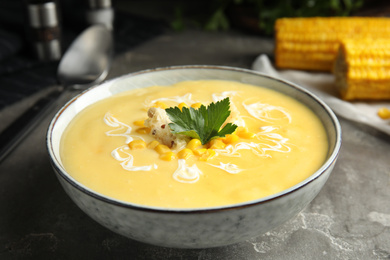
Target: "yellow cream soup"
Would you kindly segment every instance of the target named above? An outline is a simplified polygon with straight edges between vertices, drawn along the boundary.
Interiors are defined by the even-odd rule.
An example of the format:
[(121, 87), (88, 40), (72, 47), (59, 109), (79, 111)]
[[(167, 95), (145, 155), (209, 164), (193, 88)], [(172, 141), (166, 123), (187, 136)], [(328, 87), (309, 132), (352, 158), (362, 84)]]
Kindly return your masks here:
[[(84, 185), (97, 192), (113, 198), (137, 204), (170, 208), (193, 208), (217, 206), (243, 202), (261, 198), (280, 192), (306, 179), (317, 170), (325, 160), (328, 148), (326, 133), (320, 121), (310, 109), (294, 99), (272, 90), (235, 82), (209, 80), (211, 81), (184, 81), (171, 86), (154, 86), (132, 90), (106, 99), (90, 106), (77, 115), (65, 131), (61, 141), (61, 156), (64, 166), (71, 176)], [(161, 159), (160, 154), (151, 148), (137, 149), (130, 149), (128, 143), (134, 140), (144, 140), (147, 144), (156, 139), (149, 133), (139, 133), (139, 121), (146, 120), (148, 108), (161, 104), (176, 106), (183, 102), (189, 106), (200, 102), (206, 105), (229, 96), (232, 107), (237, 110), (234, 123), (252, 133), (226, 145), (224, 149), (217, 149), (214, 158), (201, 161), (197, 155), (191, 156), (188, 160), (175, 158), (170, 161)]]

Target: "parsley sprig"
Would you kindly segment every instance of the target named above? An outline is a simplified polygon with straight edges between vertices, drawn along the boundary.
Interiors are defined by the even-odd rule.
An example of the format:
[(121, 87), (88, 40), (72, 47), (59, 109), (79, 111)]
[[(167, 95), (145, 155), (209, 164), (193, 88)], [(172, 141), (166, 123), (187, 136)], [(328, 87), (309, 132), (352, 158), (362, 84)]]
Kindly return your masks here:
[(238, 126), (229, 122), (221, 128), (230, 114), (230, 101), (228, 97), (222, 100), (215, 103), (210, 103), (207, 107), (203, 105), (198, 109), (183, 107), (181, 111), (179, 107), (172, 107), (165, 109), (165, 110), (172, 122), (168, 125), (173, 133), (186, 135), (200, 140), (202, 144), (206, 144), (211, 140), (219, 137), (223, 137), (227, 134), (233, 133)]

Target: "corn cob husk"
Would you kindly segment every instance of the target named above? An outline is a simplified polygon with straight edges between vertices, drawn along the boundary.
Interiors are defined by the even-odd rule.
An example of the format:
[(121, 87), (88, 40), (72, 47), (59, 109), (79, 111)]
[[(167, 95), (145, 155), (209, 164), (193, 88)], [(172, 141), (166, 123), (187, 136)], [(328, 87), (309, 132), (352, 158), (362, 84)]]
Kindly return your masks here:
[(355, 100), (359, 99), (372, 100), (383, 100), (390, 99), (390, 39), (347, 39), (340, 42), (337, 56), (334, 64), (333, 73), (335, 76), (336, 86), (340, 93), (342, 98), (346, 100)]
[(298, 69), (320, 71), (331, 71), (337, 52), (339, 43), (341, 39), (369, 38), (390, 38), (390, 18), (356, 17), (313, 17), (311, 18), (282, 18), (277, 20), (275, 24), (275, 63), (278, 68)]

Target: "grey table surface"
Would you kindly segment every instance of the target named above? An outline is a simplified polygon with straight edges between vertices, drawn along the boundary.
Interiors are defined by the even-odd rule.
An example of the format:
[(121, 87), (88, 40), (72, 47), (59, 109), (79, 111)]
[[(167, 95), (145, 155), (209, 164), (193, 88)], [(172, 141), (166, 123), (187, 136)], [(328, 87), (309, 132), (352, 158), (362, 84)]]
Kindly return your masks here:
[[(343, 134), (343, 143), (340, 155), (334, 170), (324, 188), (309, 206), (295, 218), (279, 227), (255, 238), (225, 247), (194, 250), (163, 248), (145, 244), (125, 238), (106, 229), (95, 222), (86, 215), (68, 198), (56, 178), (50, 164), (45, 145), (46, 128), (55, 112), (54, 109), (0, 165), (0, 259), (200, 259), (390, 259), (390, 137), (373, 130), (340, 118)], [(261, 53), (272, 55), (273, 49), (273, 39), (236, 32), (211, 33), (191, 30), (180, 33), (167, 32), (127, 52), (115, 57), (108, 79), (139, 70), (163, 66), (200, 64), (232, 66), (246, 68), (250, 68), (253, 61)], [(0, 131), (40, 96), (44, 94), (43, 91), (20, 102), (0, 111)], [(62, 97), (58, 104), (57, 109), (61, 107), (74, 93)]]

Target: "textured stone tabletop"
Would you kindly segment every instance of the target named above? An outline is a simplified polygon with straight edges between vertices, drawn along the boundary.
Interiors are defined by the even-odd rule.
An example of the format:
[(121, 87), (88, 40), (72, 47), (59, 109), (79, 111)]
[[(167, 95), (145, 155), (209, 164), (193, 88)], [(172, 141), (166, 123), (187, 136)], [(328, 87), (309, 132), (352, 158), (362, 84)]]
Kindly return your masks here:
[[(18, 147), (0, 165), (0, 259), (203, 259), (362, 259), (390, 259), (390, 137), (360, 125), (355, 124), (340, 118), (343, 134), (343, 143), (340, 155), (334, 170), (324, 188), (309, 206), (295, 218), (274, 230), (238, 244), (217, 248), (190, 250), (157, 247), (130, 240), (114, 233), (99, 225), (82, 212), (66, 195), (56, 178), (50, 164), (45, 145), (45, 136), (48, 123), (56, 111), (52, 111)], [(163, 33), (131, 50), (116, 56), (108, 78), (112, 78), (128, 73), (144, 69), (164, 66), (201, 64), (214, 65), (222, 65), (249, 68), (256, 57), (262, 53), (272, 55), (274, 41), (259, 36), (232, 32), (211, 33), (196, 31), (187, 31), (180, 33)], [(1, 129), (37, 98), (45, 93), (41, 92), (0, 111)], [(70, 98), (69, 94), (59, 101), (58, 108)]]

